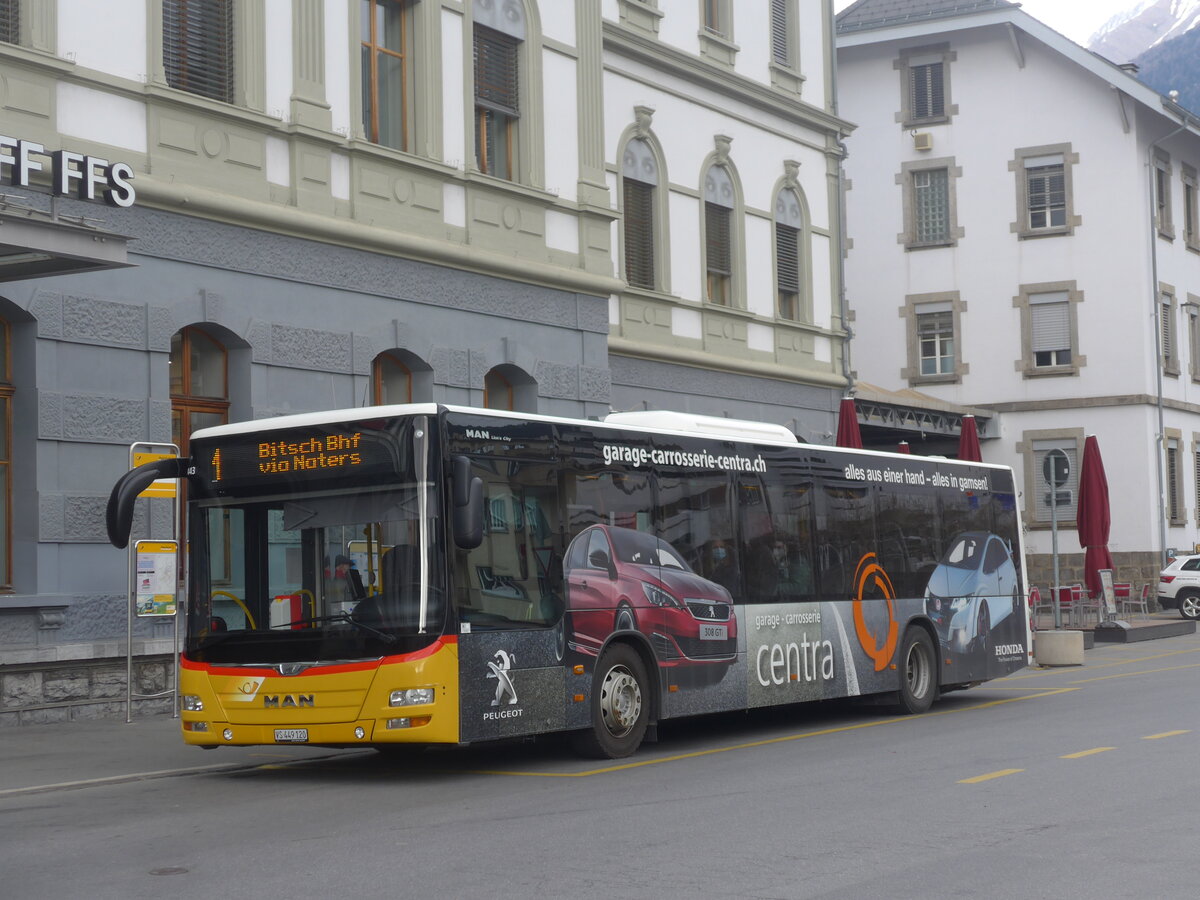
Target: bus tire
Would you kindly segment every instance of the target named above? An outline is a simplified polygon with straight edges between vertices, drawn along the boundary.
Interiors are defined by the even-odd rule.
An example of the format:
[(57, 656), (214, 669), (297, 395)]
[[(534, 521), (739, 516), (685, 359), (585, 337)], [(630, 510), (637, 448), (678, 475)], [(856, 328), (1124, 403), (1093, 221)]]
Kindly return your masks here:
[(911, 627), (905, 634), (900, 653), (900, 679), (899, 702), (895, 708), (896, 712), (902, 714), (920, 714), (929, 710), (937, 694), (937, 661), (932, 640), (923, 628)]
[(615, 759), (629, 756), (640, 746), (647, 730), (650, 708), (649, 681), (641, 656), (628, 644), (614, 643), (602, 654), (596, 665), (593, 681), (591, 703), (591, 727), (574, 735), (575, 750), (589, 757)]

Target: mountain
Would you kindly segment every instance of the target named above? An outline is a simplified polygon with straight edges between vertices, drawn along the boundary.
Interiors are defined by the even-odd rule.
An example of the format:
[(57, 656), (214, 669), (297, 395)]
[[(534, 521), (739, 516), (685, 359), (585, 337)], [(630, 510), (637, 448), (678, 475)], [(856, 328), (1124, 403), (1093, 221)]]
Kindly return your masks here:
[(1117, 64), (1134, 62), (1139, 66), (1138, 79), (1164, 95), (1173, 90), (1179, 91), (1179, 102), (1190, 110), (1200, 109), (1200, 27), (1200, 0), (1144, 0), (1111, 19), (1088, 40), (1088, 49)]
[(1179, 92), (1178, 102), (1192, 112), (1200, 111), (1200, 28), (1194, 28), (1184, 34), (1149, 49), (1134, 60), (1139, 67), (1138, 78), (1145, 84), (1164, 95), (1175, 89)]
[(1113, 17), (1090, 38), (1087, 45), (1088, 49), (1118, 64), (1131, 61), (1151, 48), (1165, 43), (1188, 32), (1200, 22), (1200, 0), (1143, 0), (1124, 12)]

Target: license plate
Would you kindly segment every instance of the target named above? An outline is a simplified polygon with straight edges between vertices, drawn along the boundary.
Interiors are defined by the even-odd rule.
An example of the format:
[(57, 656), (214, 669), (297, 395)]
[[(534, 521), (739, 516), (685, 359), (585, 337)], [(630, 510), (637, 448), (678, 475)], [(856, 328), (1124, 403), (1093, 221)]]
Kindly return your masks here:
[(727, 639), (727, 625), (705, 624), (700, 624), (699, 639), (714, 641)]
[(308, 741), (308, 733), (307, 729), (276, 729), (274, 732), (275, 741), (281, 743), (302, 743)]

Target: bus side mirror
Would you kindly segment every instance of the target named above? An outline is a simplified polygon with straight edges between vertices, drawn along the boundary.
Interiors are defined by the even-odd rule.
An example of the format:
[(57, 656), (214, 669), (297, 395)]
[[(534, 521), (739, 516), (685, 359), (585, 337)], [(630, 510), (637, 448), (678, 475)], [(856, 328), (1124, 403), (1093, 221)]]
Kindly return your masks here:
[(106, 509), (106, 525), (108, 538), (114, 547), (122, 549), (128, 545), (136, 501), (140, 493), (156, 480), (185, 477), (192, 464), (189, 458), (172, 457), (156, 460), (142, 465), (125, 473), (114, 485)]
[(471, 475), (470, 459), (464, 456), (457, 456), (452, 459), (451, 487), (452, 513), (452, 525), (455, 543), (460, 549), (471, 550), (481, 546), (483, 535), (483, 482), (480, 477)]

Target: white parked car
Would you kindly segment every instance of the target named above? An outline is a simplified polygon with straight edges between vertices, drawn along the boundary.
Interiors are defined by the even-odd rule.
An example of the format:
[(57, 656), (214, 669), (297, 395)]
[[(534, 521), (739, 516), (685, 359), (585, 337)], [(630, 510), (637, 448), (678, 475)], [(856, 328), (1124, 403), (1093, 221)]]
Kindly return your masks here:
[(1183, 618), (1193, 620), (1200, 618), (1200, 555), (1188, 555), (1175, 558), (1161, 571), (1157, 595), (1159, 604), (1164, 608), (1178, 608)]

